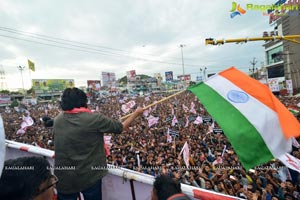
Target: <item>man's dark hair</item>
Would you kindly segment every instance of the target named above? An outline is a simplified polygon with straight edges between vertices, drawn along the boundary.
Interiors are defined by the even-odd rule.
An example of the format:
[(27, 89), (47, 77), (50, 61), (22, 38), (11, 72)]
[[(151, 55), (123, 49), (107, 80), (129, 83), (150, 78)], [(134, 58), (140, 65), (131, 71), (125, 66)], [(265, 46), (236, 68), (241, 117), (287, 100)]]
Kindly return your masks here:
[(53, 127), (54, 121), (54, 120), (47, 116), (43, 116), (42, 119), (42, 121), (45, 127)]
[(156, 192), (156, 194), (158, 198), (158, 200), (165, 200), (169, 198), (171, 196), (175, 194), (181, 193), (181, 188), (180, 183), (167, 176), (163, 175), (158, 177), (157, 177), (154, 182), (153, 186)]
[(79, 89), (74, 87), (75, 88), (69, 88), (65, 89), (61, 98), (61, 107), (63, 111), (71, 110), (74, 108), (78, 108), (83, 107), (87, 108), (87, 104), (88, 100), (87, 101), (87, 96), (83, 91)]
[(51, 175), (49, 162), (43, 157), (20, 157), (22, 158), (13, 159), (5, 161), (3, 171), (0, 180), (0, 199), (19, 200), (28, 200), (33, 198), (39, 191), (39, 186), (45, 181), (50, 179)]

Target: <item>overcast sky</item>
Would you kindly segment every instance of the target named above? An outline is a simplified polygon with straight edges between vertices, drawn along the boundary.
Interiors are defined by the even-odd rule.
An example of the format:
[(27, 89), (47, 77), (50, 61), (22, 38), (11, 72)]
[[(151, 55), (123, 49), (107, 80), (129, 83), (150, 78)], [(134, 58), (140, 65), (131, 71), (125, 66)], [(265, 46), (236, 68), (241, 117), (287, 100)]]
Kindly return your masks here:
[[(249, 72), (250, 62), (255, 56), (258, 60), (257, 67), (264, 61), (264, 50), (262, 46), (263, 42), (249, 42), (245, 44), (236, 44), (232, 43), (219, 46), (205, 46), (205, 38), (226, 39), (250, 37), (261, 37), (264, 31), (270, 31), (274, 28), (268, 24), (268, 17), (263, 16), (261, 12), (247, 10), (246, 14), (230, 19), (230, 13), (232, 1), (210, 0), (206, 1), (200, 0), (87, 0), (83, 1), (71, 0), (0, 0), (0, 62), (5, 72), (6, 83), (8, 88), (22, 88), (21, 73), (17, 66), (27, 66), (23, 73), (25, 88), (29, 88), (31, 84), (30, 79), (75, 79), (75, 86), (86, 86), (86, 80), (101, 80), (101, 72), (115, 72), (117, 78), (125, 76), (127, 71), (135, 69), (137, 74), (145, 74), (152, 76), (156, 73), (160, 73), (164, 77), (165, 71), (173, 71), (175, 76), (183, 74), (180, 44), (184, 44), (183, 53), (185, 74), (191, 74), (193, 79), (200, 74), (200, 68), (208, 67), (207, 73), (217, 72), (231, 66), (235, 66), (245, 72)], [(271, 4), (276, 1), (263, 1), (255, 0), (249, 1), (239, 0), (240, 5), (245, 8), (247, 3), (260, 4)], [(36, 71), (30, 73), (28, 69), (27, 58), (35, 63)]]

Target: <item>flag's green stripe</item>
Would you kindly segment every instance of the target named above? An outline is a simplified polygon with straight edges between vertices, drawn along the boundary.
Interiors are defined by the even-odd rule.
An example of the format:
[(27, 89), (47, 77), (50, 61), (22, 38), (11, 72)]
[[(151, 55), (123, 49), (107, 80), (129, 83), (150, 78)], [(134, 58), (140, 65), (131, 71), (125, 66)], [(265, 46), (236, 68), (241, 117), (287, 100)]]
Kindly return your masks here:
[(231, 143), (234, 149), (243, 165), (247, 170), (253, 167), (271, 160), (273, 156), (265, 144), (260, 134), (250, 122), (242, 115), (240, 111), (233, 106), (225, 99), (209, 86), (203, 83), (198, 84), (190, 87), (189, 90), (195, 94), (210, 114), (218, 123)]
[(299, 111), (292, 109), (288, 109), (293, 115), (297, 115), (299, 112)]

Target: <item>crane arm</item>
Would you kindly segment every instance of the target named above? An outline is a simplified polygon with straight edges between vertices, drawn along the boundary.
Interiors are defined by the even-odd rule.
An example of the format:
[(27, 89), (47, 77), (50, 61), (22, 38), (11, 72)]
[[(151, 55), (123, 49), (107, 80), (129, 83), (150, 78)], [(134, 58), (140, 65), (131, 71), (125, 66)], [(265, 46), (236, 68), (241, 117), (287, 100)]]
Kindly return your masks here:
[(216, 40), (212, 38), (207, 38), (205, 41), (206, 45), (210, 44), (213, 45), (219, 45), (227, 43), (236, 43), (245, 42), (245, 43), (249, 41), (257, 41), (266, 40), (264, 41), (273, 40), (285, 40), (300, 44), (300, 41), (296, 39), (300, 39), (300, 35), (288, 35), (286, 36), (270, 36), (264, 37), (250, 38), (246, 37), (248, 38), (230, 39), (228, 39)]

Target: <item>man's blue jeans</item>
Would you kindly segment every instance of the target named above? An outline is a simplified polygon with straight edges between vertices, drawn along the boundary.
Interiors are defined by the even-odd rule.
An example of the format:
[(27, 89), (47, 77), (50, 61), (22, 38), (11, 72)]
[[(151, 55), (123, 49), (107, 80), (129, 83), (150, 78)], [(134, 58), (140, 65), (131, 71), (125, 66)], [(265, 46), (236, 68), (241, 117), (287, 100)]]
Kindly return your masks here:
[[(95, 184), (88, 188), (80, 192), (83, 194), (84, 198), (84, 200), (102, 200), (102, 179), (101, 179), (95, 183)], [(79, 196), (79, 191), (78, 193), (66, 194), (60, 193), (58, 190), (58, 200), (77, 200), (77, 199)]]

